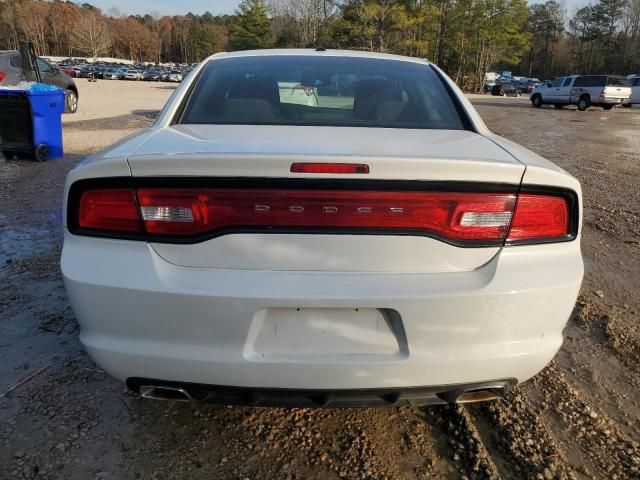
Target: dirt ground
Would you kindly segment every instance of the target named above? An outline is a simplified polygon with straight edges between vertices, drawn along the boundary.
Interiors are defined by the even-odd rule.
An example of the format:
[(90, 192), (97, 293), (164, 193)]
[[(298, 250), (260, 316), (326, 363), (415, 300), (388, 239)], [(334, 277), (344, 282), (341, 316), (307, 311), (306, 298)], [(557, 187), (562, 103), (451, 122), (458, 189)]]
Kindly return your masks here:
[(172, 91), (168, 85), (100, 81), (95, 84), (80, 83), (80, 114), (65, 117), (65, 158), (42, 164), (20, 160), (0, 161), (0, 391), (45, 365), (49, 369), (0, 400), (0, 478), (113, 479), (420, 479), (433, 478), (640, 479), (640, 217), (640, 109), (576, 110), (533, 109), (525, 99), (474, 96), (472, 100), (491, 129), (545, 156), (568, 170), (583, 183), (586, 217), (582, 242), (587, 271), (579, 301), (566, 329), (564, 347), (545, 370), (499, 401), (462, 407), (359, 409), (268, 409), (202, 406), (141, 400), (127, 395), (122, 384), (104, 374), (84, 353), (78, 341), (78, 328), (65, 295), (59, 268), (62, 192), (65, 175), (84, 155), (145, 125)]

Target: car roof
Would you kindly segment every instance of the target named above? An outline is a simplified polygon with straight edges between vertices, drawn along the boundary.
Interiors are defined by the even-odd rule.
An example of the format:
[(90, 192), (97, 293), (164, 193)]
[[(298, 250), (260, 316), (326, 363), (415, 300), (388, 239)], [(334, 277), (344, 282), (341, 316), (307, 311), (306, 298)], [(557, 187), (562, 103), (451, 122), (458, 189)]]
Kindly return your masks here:
[(311, 49), (273, 49), (251, 50), (228, 52), (223, 52), (212, 55), (206, 60), (211, 60), (223, 58), (250, 57), (289, 56), (307, 56), (311, 57), (324, 56), (354, 58), (363, 58), (401, 61), (413, 63), (426, 64), (430, 63), (426, 59), (390, 54), (364, 51), (348, 50), (320, 49), (313, 48)]

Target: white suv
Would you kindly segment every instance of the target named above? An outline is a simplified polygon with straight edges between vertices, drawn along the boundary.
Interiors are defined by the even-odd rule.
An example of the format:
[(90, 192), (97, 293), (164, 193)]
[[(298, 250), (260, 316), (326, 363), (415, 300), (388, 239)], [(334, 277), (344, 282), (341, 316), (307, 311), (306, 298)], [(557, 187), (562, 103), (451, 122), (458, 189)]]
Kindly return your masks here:
[[(581, 192), (579, 181), (545, 159), (489, 131), (461, 91), (434, 65), (415, 57), (323, 50), (265, 50), (217, 54), (200, 64), (173, 95), (153, 126), (90, 157), (69, 173), (66, 186), (62, 271), (70, 300), (81, 327), (80, 340), (100, 367), (146, 397), (260, 405), (343, 406), (352, 405), (400, 405), (472, 401), (493, 398), (539, 372), (561, 348), (563, 328), (573, 309), (584, 271), (580, 248)], [(318, 102), (308, 103), (281, 97), (281, 86), (293, 82), (309, 87)]]

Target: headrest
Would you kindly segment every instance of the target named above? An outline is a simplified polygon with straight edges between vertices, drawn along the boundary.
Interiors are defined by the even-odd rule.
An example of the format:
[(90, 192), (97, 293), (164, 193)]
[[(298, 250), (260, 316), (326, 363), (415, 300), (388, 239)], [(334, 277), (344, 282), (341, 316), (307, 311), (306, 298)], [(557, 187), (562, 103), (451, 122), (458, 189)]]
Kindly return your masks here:
[(383, 102), (396, 102), (403, 101), (400, 93), (391, 81), (384, 79), (366, 79), (358, 82), (355, 89), (354, 102), (354, 114), (355, 118), (372, 120), (376, 118), (379, 105)]
[(238, 80), (230, 89), (227, 98), (230, 99), (259, 99), (267, 101), (273, 108), (277, 108), (280, 103), (279, 88), (277, 83), (273, 78), (267, 77), (246, 77)]

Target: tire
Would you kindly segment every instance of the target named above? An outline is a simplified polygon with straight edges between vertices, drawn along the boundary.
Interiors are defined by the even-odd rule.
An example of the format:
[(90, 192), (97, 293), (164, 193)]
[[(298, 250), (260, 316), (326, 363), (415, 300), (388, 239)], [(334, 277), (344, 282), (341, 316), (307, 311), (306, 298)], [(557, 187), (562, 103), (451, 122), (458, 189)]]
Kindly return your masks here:
[(603, 105), (603, 109), (609, 111), (607, 110), (611, 110), (613, 107), (613, 105)]
[(628, 103), (624, 104), (621, 106), (624, 108), (631, 108), (632, 106), (632, 104)]
[(564, 105), (562, 104), (554, 104), (554, 107), (557, 109), (563, 109), (564, 107)]
[(34, 157), (36, 161), (40, 162), (44, 162), (49, 160), (49, 149), (47, 145), (41, 144), (37, 146), (36, 147), (34, 151)]
[(579, 111), (583, 111), (587, 110), (590, 106), (591, 105), (590, 98), (586, 95), (583, 96), (579, 98), (577, 106)]
[(531, 98), (531, 102), (534, 108), (540, 108), (542, 105), (543, 104), (542, 99), (540, 95), (535, 95)]
[(13, 151), (8, 150), (4, 150), (3, 152), (2, 150), (2, 155), (4, 156), (5, 160), (10, 160), (14, 158), (14, 157), (18, 157), (17, 153)]
[(78, 105), (78, 95), (74, 90), (68, 89), (66, 90), (65, 105), (65, 113), (76, 113)]

